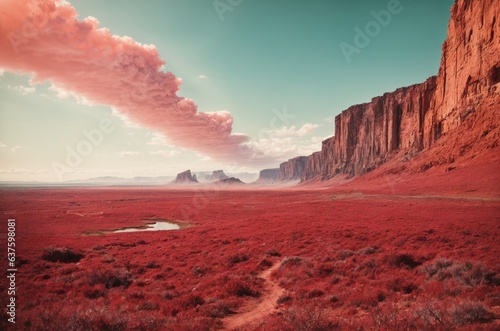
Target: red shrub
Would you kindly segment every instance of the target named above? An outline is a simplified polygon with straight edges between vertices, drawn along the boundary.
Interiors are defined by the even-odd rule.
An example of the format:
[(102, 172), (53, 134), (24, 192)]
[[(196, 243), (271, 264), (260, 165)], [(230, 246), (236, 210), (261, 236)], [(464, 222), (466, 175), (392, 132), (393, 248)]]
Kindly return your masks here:
[(285, 311), (283, 318), (287, 326), (292, 330), (300, 330), (323, 331), (331, 331), (340, 329), (339, 323), (333, 321), (328, 318), (326, 312), (319, 303), (312, 302), (304, 305), (294, 305)]
[(255, 297), (259, 296), (260, 294), (255, 285), (252, 281), (247, 278), (237, 278), (229, 280), (225, 286), (226, 291), (230, 294), (238, 297), (242, 297), (246, 296)]

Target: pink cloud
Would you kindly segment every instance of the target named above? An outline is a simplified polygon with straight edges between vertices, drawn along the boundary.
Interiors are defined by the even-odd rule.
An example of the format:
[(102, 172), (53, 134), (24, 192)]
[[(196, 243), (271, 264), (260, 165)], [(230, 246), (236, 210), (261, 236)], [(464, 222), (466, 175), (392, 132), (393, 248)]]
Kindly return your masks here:
[(53, 0), (3, 0), (0, 5), (0, 67), (9, 71), (19, 71), (33, 74), (33, 82), (50, 81), (60, 88), (83, 97), (93, 103), (108, 105), (117, 109), (122, 114), (133, 122), (166, 135), (171, 142), (179, 146), (192, 149), (219, 160), (251, 161), (252, 156), (259, 153), (247, 146), (248, 136), (232, 133), (233, 118), (229, 112), (204, 113), (197, 110), (197, 105), (191, 100), (177, 95), (181, 80), (170, 72), (163, 72), (159, 68), (166, 63), (159, 55), (155, 46), (141, 44), (128, 37), (113, 36), (106, 28), (100, 28), (97, 19), (90, 17), (81, 20), (77, 19), (78, 13), (68, 2)]

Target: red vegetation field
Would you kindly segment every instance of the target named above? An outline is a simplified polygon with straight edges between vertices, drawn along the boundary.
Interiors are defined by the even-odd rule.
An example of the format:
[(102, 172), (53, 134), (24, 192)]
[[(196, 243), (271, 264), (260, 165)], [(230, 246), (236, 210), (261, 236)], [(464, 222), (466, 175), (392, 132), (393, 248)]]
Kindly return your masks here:
[[(422, 178), (422, 186), (402, 180), (390, 182), (385, 176), (374, 178), (367, 177), (365, 186), (349, 183), (338, 188), (320, 189), (246, 190), (236, 191), (212, 189), (176, 190), (153, 188), (37, 189), (5, 189), (0, 191), (0, 207), (5, 223), (8, 218), (16, 218), (17, 266), (17, 312), (15, 330), (212, 330), (228, 328), (250, 330), (298, 330), (375, 329), (400, 330), (445, 329), (498, 329), (500, 308), (500, 244), (500, 199), (493, 189), (475, 190), (462, 194), (431, 185)], [(191, 221), (195, 226), (175, 231), (125, 233), (88, 236), (87, 232), (141, 225), (143, 219), (157, 219)], [(446, 172), (449, 179), (464, 178), (458, 169), (457, 175)], [(6, 242), (6, 225), (1, 226), (2, 243)], [(1, 295), (1, 307), (6, 307), (7, 299)], [(5, 288), (6, 279), (2, 277), (1, 286)], [(446, 181), (435, 174), (436, 181)]]

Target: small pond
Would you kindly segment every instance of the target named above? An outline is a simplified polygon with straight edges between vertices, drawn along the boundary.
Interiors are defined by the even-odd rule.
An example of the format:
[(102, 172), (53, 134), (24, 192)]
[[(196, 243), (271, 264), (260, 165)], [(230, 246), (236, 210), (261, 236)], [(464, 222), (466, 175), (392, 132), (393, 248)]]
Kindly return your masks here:
[(110, 232), (113, 233), (136, 232), (147, 231), (155, 231), (174, 230), (178, 230), (181, 228), (180, 225), (175, 223), (163, 221), (159, 221), (157, 222), (144, 225), (146, 226), (138, 227), (133, 227), (120, 229), (112, 231)]
[(104, 230), (90, 231), (82, 233), (84, 235), (100, 235), (118, 233), (130, 233), (134, 232), (157, 231), (162, 231), (181, 230), (195, 225), (195, 224), (187, 222), (175, 220), (170, 220), (157, 218), (155, 219), (143, 219), (142, 221), (143, 225), (111, 229)]

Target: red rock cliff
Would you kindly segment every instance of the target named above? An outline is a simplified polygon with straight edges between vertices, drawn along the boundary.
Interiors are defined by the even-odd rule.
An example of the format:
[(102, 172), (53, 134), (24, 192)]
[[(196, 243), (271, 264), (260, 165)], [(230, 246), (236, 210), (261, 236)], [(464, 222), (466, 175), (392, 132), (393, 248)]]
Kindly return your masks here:
[(300, 180), (303, 173), (306, 165), (307, 157), (305, 156), (301, 156), (289, 160), (281, 164), (280, 163), (279, 178), (280, 181), (295, 180)]
[(255, 183), (271, 183), (275, 182), (279, 180), (280, 169), (278, 168), (274, 168), (272, 169), (265, 169), (260, 171), (259, 176), (259, 177)]
[(373, 98), (371, 102), (350, 107), (335, 118), (335, 135), (323, 142), (321, 152), (315, 153), (308, 157), (300, 180), (304, 181), (315, 178), (328, 179), (340, 173), (351, 176), (362, 174), (375, 168), (392, 158), (396, 154), (403, 154), (405, 158), (410, 158), (419, 152), (430, 147), (443, 135), (461, 125), (471, 112), (499, 111), (500, 53), (500, 25), (496, 22), (500, 9), (500, 2), (492, 0), (483, 0), (474, 2), (470, 0), (458, 0), (452, 7), (447, 39), (444, 43), (441, 63), (438, 75), (430, 78), (424, 83), (398, 89), (396, 91)]
[(448, 27), (448, 36), (442, 47), (442, 58), (437, 79), (437, 87), (433, 102), (432, 107), (425, 117), (424, 134), (424, 146), (429, 147), (442, 134), (454, 129), (462, 123), (469, 111), (484, 103), (485, 99), (497, 98), (498, 90), (493, 86), (500, 82), (500, 11), (500, 2), (493, 0), (457, 0), (451, 10), (451, 17)]

